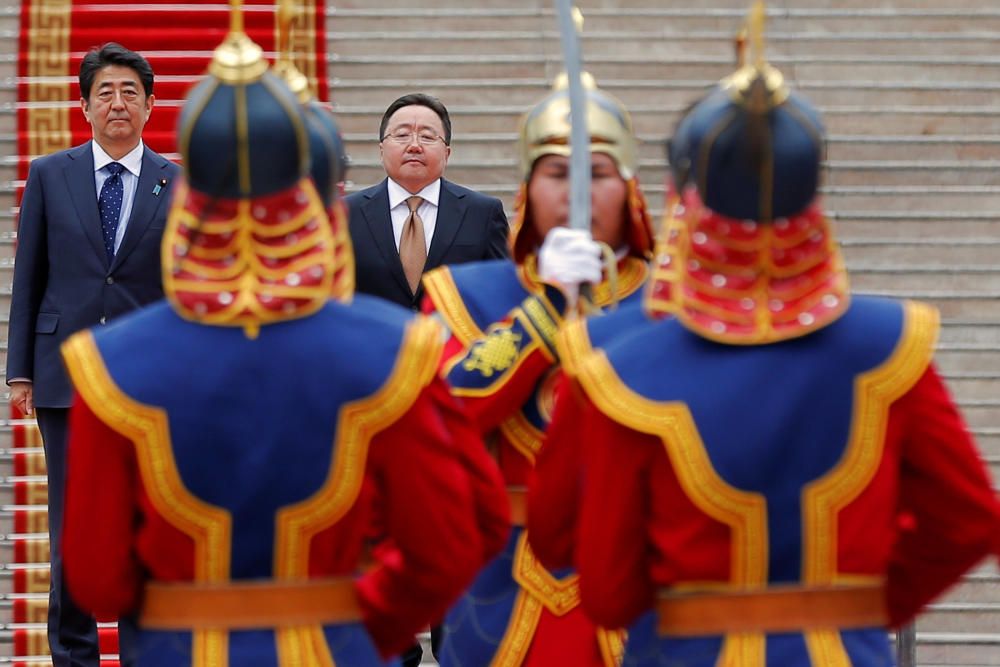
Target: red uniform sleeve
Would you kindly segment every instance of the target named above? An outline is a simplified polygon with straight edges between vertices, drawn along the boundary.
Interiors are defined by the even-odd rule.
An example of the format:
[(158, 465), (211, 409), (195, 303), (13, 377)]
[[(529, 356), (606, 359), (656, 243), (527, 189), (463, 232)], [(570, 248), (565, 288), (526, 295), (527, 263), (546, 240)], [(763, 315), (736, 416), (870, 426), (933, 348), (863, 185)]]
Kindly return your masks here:
[(1000, 506), (986, 470), (963, 420), (936, 371), (932, 365), (909, 392), (891, 407), (889, 429), (901, 429), (902, 440), (899, 513), (901, 529), (891, 555), (888, 577), (888, 602), (891, 624), (897, 626), (907, 623), (926, 604), (959, 579), (962, 574), (997, 547), (996, 540), (1000, 530)]
[[(477, 354), (475, 347), (485, 339), (476, 339), (464, 345), (453, 333), (446, 343), (441, 365), (441, 372), (452, 388), (455, 395), (461, 398), (464, 410), (482, 434), (495, 429), (507, 418), (519, 410), (531, 397), (540, 378), (556, 363), (554, 333), (558, 326), (558, 303), (553, 306), (553, 298), (531, 295), (513, 309), (502, 319), (487, 328), (487, 335), (504, 330), (512, 331), (524, 342), (519, 348), (516, 358), (510, 359), (508, 369), (489, 374), (493, 380), (484, 386), (477, 370), (465, 372), (464, 361)], [(435, 312), (433, 301), (426, 297), (423, 306), (424, 313), (431, 314)]]
[(442, 617), (449, 604), (464, 590), (484, 563), (503, 546), (509, 527), (505, 492), (498, 471), (484, 464), (485, 447), (463, 415), (456, 410), (443, 382), (437, 380), (421, 396), (402, 419), (373, 439), (368, 465), (378, 493), (384, 527), (393, 547), (378, 550), (376, 566), (359, 580), (357, 588), (366, 626), (384, 656), (395, 654), (412, 644), (414, 633)]
[(139, 480), (134, 448), (131, 442), (99, 420), (83, 400), (77, 394), (70, 412), (66, 496), (63, 533), (63, 556), (65, 576), (70, 594), (80, 607), (92, 613), (100, 620), (113, 620), (136, 609), (139, 603), (142, 583), (142, 571), (135, 554), (135, 533)]
[(538, 455), (529, 485), (527, 527), (532, 550), (547, 568), (554, 569), (572, 566), (578, 514), (582, 473), (581, 448), (584, 438), (580, 428), (582, 420), (582, 392), (577, 384), (564, 376), (559, 380), (553, 418), (547, 431), (544, 445)]
[(659, 442), (634, 432), (610, 420), (587, 402), (583, 409), (581, 432), (585, 433), (582, 498), (575, 559), (580, 576), (581, 598), (584, 609), (590, 618), (603, 628), (626, 627), (653, 604), (656, 587), (650, 576), (648, 539), (650, 470), (660, 456), (662, 466), (667, 464)]

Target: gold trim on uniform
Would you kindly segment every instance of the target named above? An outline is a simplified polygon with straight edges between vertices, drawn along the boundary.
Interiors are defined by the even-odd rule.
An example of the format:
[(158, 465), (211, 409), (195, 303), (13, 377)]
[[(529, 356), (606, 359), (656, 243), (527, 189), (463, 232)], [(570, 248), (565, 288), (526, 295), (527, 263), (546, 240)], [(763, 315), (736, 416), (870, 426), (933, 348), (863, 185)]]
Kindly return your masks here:
[(440, 325), (428, 317), (417, 317), (408, 324), (392, 373), (380, 389), (370, 396), (341, 406), (335, 445), (335, 453), (326, 483), (312, 496), (301, 502), (281, 509), (276, 519), (275, 575), (279, 578), (305, 577), (308, 573), (310, 542), (316, 535), (336, 523), (351, 509), (361, 488), (369, 444), (374, 436), (398, 420), (413, 404), (435, 377), (443, 346)]
[[(71, 378), (80, 396), (97, 417), (107, 426), (132, 442), (143, 486), (156, 512), (178, 530), (189, 536), (194, 544), (194, 582), (222, 582), (230, 579), (232, 519), (228, 511), (210, 504), (191, 493), (185, 486), (177, 467), (172, 450), (168, 416), (163, 409), (138, 402), (121, 390), (109, 373), (91, 332), (83, 331), (72, 336), (61, 348)], [(227, 664), (228, 634), (215, 630), (200, 630), (193, 633), (192, 648), (195, 666)]]
[(579, 576), (574, 574), (562, 579), (556, 578), (540, 563), (531, 550), (527, 538), (527, 531), (523, 531), (516, 546), (512, 571), (513, 578), (521, 588), (540, 601), (549, 612), (556, 616), (563, 616), (580, 604)]
[[(684, 493), (706, 515), (728, 526), (731, 532), (730, 575), (729, 586), (741, 588), (759, 588), (767, 585), (768, 531), (765, 498), (759, 494), (737, 489), (726, 483), (715, 471), (687, 406), (682, 403), (653, 401), (634, 392), (622, 382), (602, 351), (596, 351), (579, 366), (577, 377), (594, 405), (608, 417), (636, 431), (656, 436), (661, 440)], [(764, 664), (765, 637), (762, 633), (727, 634), (717, 664), (750, 667)]]
[(524, 416), (520, 410), (500, 423), (499, 430), (515, 450), (524, 456), (534, 466), (536, 457), (542, 446), (544, 438), (544, 432), (538, 429)]
[(469, 313), (461, 297), (450, 270), (446, 265), (427, 272), (422, 278), (425, 291), (432, 300), (437, 311), (444, 320), (450, 331), (464, 347), (468, 346), (471, 342), (485, 335), (479, 327)]
[[(631, 256), (627, 256), (619, 262), (618, 277), (618, 283), (616, 293), (612, 294), (609, 282), (605, 280), (593, 286), (593, 305), (603, 308), (609, 306), (613, 300), (620, 301), (626, 298), (644, 285), (649, 274), (649, 268), (647, 262), (643, 259)], [(544, 282), (539, 276), (537, 266), (537, 255), (531, 254), (518, 268), (518, 274), (524, 287), (531, 293), (544, 296), (543, 286)], [(561, 318), (557, 321), (562, 322)]]
[(576, 319), (566, 323), (557, 337), (556, 342), (563, 372), (569, 377), (575, 377), (578, 371), (579, 364), (584, 360), (587, 355), (593, 352), (588, 329), (585, 319)]
[(602, 628), (597, 628), (597, 638), (601, 655), (606, 667), (617, 667), (622, 664), (628, 635), (626, 630), (610, 630)]
[(839, 513), (863, 492), (875, 475), (882, 460), (885, 436), (891, 404), (912, 388), (930, 364), (938, 333), (938, 312), (932, 307), (916, 302), (905, 302), (903, 331), (892, 355), (883, 364), (856, 377), (854, 405), (849, 440), (841, 460), (825, 475), (807, 485), (802, 492), (804, 527), (803, 580), (808, 584), (831, 584), (842, 582), (837, 567), (837, 520)]
[[(299, 579), (308, 577), (310, 547), (314, 537), (336, 523), (353, 507), (362, 485), (369, 444), (375, 435), (397, 421), (416, 401), (422, 391), (435, 377), (443, 346), (443, 338), (440, 325), (429, 318), (419, 316), (408, 324), (392, 373), (380, 389), (370, 396), (344, 405), (341, 409), (329, 474), (323, 486), (308, 499), (281, 509), (276, 516), (275, 551), (275, 577), (279, 579)], [(334, 663), (320, 626), (281, 629), (275, 631), (281, 665), (312, 665), (333, 667)]]
[(543, 607), (541, 602), (526, 591), (522, 589), (517, 594), (510, 620), (503, 638), (491, 662), (489, 667), (520, 667), (530, 647)]

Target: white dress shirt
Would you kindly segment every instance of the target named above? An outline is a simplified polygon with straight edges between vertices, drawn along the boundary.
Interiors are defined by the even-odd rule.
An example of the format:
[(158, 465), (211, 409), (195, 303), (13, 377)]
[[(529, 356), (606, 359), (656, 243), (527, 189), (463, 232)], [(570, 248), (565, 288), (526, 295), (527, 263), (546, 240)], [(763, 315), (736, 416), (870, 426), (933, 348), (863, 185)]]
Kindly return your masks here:
[(102, 169), (111, 162), (119, 162), (124, 168), (120, 174), (123, 186), (123, 197), (119, 221), (115, 237), (114, 248), (116, 253), (122, 242), (131, 213), (140, 175), (144, 145), (141, 139), (137, 146), (119, 160), (112, 159), (95, 140), (91, 142), (94, 159), (96, 192), (99, 199), (103, 184), (109, 176), (108, 172)]
[[(425, 243), (428, 251), (430, 247), (436, 223), (441, 185), (440, 177), (417, 193), (424, 200), (416, 211), (423, 223)], [(397, 252), (399, 248), (403, 227), (409, 216), (409, 208), (406, 201), (410, 196), (416, 196), (389, 178), (388, 183), (388, 194), (394, 238)]]

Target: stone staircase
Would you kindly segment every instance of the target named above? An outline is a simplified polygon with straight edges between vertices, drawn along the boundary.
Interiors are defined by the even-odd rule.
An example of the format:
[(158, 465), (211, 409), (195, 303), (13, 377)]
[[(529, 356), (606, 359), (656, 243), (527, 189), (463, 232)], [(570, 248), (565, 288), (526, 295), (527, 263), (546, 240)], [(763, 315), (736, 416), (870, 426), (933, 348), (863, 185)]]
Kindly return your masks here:
[[(940, 307), (944, 321), (936, 359), (997, 479), (1000, 473), (1000, 268), (995, 259), (1000, 249), (1000, 5), (974, 0), (837, 0), (790, 0), (769, 3), (768, 56), (793, 84), (823, 109), (829, 135), (824, 191), (827, 209), (835, 220), (856, 291), (924, 299)], [(519, 115), (546, 92), (561, 68), (556, 18), (549, 0), (327, 0), (331, 91), (352, 159), (350, 190), (367, 186), (383, 178), (377, 150), (377, 126), (384, 108), (400, 94), (420, 90), (440, 96), (452, 114), (455, 137), (448, 178), (502, 198), (510, 211), (517, 183), (514, 143)], [(706, 0), (700, 4), (669, 0), (579, 0), (586, 19), (583, 43), (586, 67), (631, 109), (641, 143), (641, 181), (655, 215), (662, 213), (666, 167), (663, 144), (683, 107), (733, 68), (732, 37), (741, 24), (750, 0)], [(976, 570), (918, 621), (918, 664), (925, 666), (977, 667), (1000, 664), (1000, 576), (994, 564)], [(6, 322), (14, 234), (15, 64), (18, 7), (0, 8), (0, 177), (0, 319)], [(10, 425), (0, 421), (0, 535), (10, 531), (6, 482)], [(0, 592), (4, 586), (9, 545), (0, 540)], [(0, 595), (0, 624), (10, 602)], [(0, 649), (0, 665), (11, 654)]]

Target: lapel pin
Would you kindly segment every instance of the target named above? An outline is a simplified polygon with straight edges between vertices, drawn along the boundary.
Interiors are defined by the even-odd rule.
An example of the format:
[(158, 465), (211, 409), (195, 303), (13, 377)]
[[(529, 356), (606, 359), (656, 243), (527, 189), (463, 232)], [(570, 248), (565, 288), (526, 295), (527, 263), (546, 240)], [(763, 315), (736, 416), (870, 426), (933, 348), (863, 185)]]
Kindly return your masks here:
[(152, 193), (155, 196), (159, 196), (161, 191), (168, 183), (167, 179), (161, 179), (154, 187)]

